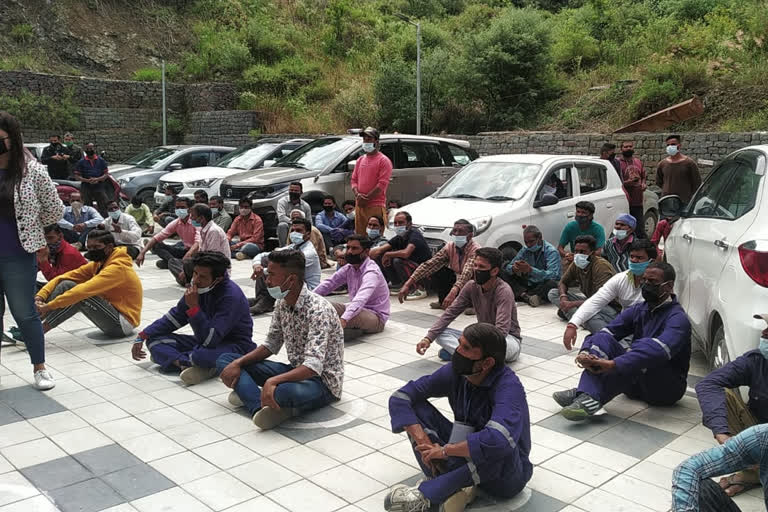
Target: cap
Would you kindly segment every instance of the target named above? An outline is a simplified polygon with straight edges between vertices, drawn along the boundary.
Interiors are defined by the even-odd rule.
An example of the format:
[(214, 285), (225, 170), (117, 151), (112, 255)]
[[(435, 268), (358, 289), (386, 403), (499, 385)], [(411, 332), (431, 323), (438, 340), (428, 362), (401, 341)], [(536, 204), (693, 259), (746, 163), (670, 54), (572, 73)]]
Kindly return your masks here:
[(765, 314), (755, 314), (754, 317), (756, 319), (761, 319), (768, 323), (768, 313), (763, 313)]
[(637, 221), (634, 216), (624, 213), (620, 215), (615, 219), (619, 222), (621, 222), (630, 226), (634, 229), (636, 228)]
[(374, 128), (369, 126), (360, 132), (361, 137), (366, 135), (371, 137), (377, 140), (379, 140), (380, 136), (378, 130)]

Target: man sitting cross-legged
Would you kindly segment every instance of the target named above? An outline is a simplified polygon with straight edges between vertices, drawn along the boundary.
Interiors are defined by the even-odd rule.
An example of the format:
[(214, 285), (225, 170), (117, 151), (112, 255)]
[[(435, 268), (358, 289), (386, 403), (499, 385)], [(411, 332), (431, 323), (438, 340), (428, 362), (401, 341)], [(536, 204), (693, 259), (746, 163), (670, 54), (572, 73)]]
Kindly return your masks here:
[(35, 301), (38, 311), (43, 319), (43, 331), (48, 332), (76, 314), (81, 312), (109, 337), (119, 338), (130, 334), (139, 324), (143, 295), (141, 282), (133, 268), (132, 260), (124, 247), (117, 247), (112, 234), (102, 230), (92, 230), (89, 234), (86, 244), (88, 250), (85, 256), (90, 262), (78, 268), (53, 278), (36, 294)]
[(371, 246), (371, 242), (367, 235), (352, 235), (347, 237), (346, 264), (338, 270), (328, 279), (322, 282), (315, 290), (317, 294), (325, 297), (343, 285), (348, 288), (350, 300), (349, 304), (332, 303), (340, 317), (346, 341), (365, 334), (382, 332), (390, 313), (389, 289), (386, 281), (378, 265), (368, 257)]
[[(174, 308), (140, 332), (132, 348), (132, 355), (135, 360), (142, 360), (147, 354), (141, 349), (145, 341), (151, 355), (151, 360), (165, 370), (181, 369), (181, 380), (188, 385), (197, 384), (215, 375), (217, 358), (223, 354), (230, 353), (244, 354), (255, 348), (252, 338), (253, 323), (248, 311), (248, 302), (240, 287), (229, 278), (230, 258), (218, 252), (199, 252), (192, 258), (193, 272), (191, 285)], [(174, 334), (176, 330), (188, 324), (192, 327), (193, 335)]]
[(524, 246), (506, 266), (503, 278), (511, 285), (516, 301), (528, 303), (531, 307), (538, 307), (543, 302), (548, 301), (549, 290), (556, 289), (561, 276), (561, 258), (556, 248), (551, 244), (543, 239), (543, 235), (538, 227), (534, 225), (528, 225), (523, 231)]
[[(460, 512), (473, 497), (476, 486), (492, 496), (509, 499), (521, 492), (532, 475), (533, 469), (529, 457), (531, 446), (529, 411), (524, 389), (515, 373), (504, 364), (505, 350), (505, 333), (490, 324), (479, 323), (468, 326), (464, 331), (452, 361), (431, 374), (410, 382), (392, 395), (389, 402), (392, 431), (398, 433), (406, 430), (418, 463), (427, 478), (414, 488), (401, 484), (393, 487), (385, 498), (384, 508), (389, 511), (412, 512), (441, 511)], [(428, 399), (447, 396), (453, 413), (453, 419), (446, 418)]]
[[(691, 327), (687, 315), (673, 294), (675, 272), (672, 266), (665, 263), (655, 262), (650, 264), (643, 275), (641, 293), (645, 301), (626, 309), (599, 332), (586, 338), (576, 360), (577, 365), (584, 368), (578, 388), (555, 392), (552, 397), (563, 408), (561, 412), (566, 419), (579, 422), (591, 416), (616, 396), (623, 393), (631, 398), (644, 401), (651, 405), (669, 406), (681, 399), (687, 389), (687, 377), (691, 352)], [(634, 339), (629, 347), (620, 342), (630, 334)]]
[[(325, 406), (341, 398), (344, 370), (343, 354), (344, 344), (342, 328), (337, 313), (328, 301), (309, 290), (304, 282), (305, 262), (301, 251), (290, 249), (269, 253), (267, 284), (271, 296), (276, 299), (275, 310), (265, 342), (244, 356), (237, 354), (224, 354), (216, 361), (223, 383), (234, 390), (229, 399), (233, 405), (244, 405), (253, 416), (253, 423), (263, 429), (270, 429), (295, 415)], [(289, 364), (266, 360), (273, 355), (277, 355), (285, 344)]]
[(427, 334), (417, 345), (417, 352), (423, 355), (434, 340), (442, 347), (438, 356), (444, 360), (450, 360), (459, 343), (461, 331), (446, 327), (467, 308), (475, 308), (478, 321), (494, 325), (506, 334), (506, 349), (505, 360), (509, 362), (514, 361), (518, 358), (521, 347), (521, 336), (514, 296), (510, 286), (499, 277), (503, 257), (500, 250), (493, 248), (480, 248), (475, 252), (473, 280), (468, 282), (451, 305), (433, 325)]

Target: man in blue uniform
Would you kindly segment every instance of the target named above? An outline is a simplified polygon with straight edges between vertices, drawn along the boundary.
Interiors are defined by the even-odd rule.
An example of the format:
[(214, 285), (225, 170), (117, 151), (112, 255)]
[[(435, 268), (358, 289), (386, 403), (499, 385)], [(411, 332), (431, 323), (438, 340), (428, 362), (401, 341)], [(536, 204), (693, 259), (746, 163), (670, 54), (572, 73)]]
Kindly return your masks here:
[[(396, 484), (385, 498), (385, 509), (389, 511), (425, 512), (433, 506), (442, 506), (441, 510), (461, 511), (474, 495), (475, 485), (494, 496), (509, 498), (522, 491), (532, 474), (532, 465), (529, 460), (531, 445), (529, 412), (524, 389), (514, 372), (504, 364), (506, 350), (505, 333), (490, 324), (478, 323), (468, 326), (464, 331), (451, 362), (432, 374), (410, 382), (391, 396), (389, 403), (392, 428), (395, 433), (406, 431), (413, 445), (417, 460), (428, 479), (414, 487)], [(453, 422), (445, 417), (429, 402), (428, 398), (448, 396), (455, 418)]]
[[(563, 408), (561, 412), (566, 419), (579, 422), (592, 415), (617, 395), (624, 393), (631, 398), (644, 401), (652, 405), (674, 405), (686, 392), (691, 346), (691, 327), (688, 317), (673, 294), (675, 272), (672, 266), (666, 263), (655, 262), (650, 264), (643, 274), (641, 291), (644, 301), (626, 309), (600, 331), (586, 338), (576, 360), (577, 364), (584, 368), (578, 388), (556, 392), (552, 397)], [(620, 343), (628, 335), (634, 339), (628, 348)]]
[[(248, 301), (240, 287), (229, 278), (230, 259), (218, 252), (199, 252), (193, 258), (193, 272), (192, 283), (176, 306), (141, 332), (133, 346), (132, 354), (135, 361), (147, 357), (141, 346), (145, 341), (151, 355), (151, 360), (166, 370), (180, 369), (182, 381), (189, 386), (199, 383), (216, 375), (216, 361), (219, 356), (226, 353), (246, 354), (257, 347), (252, 340), (253, 323), (249, 311)], [(174, 334), (174, 331), (189, 323), (193, 330), (193, 335)]]

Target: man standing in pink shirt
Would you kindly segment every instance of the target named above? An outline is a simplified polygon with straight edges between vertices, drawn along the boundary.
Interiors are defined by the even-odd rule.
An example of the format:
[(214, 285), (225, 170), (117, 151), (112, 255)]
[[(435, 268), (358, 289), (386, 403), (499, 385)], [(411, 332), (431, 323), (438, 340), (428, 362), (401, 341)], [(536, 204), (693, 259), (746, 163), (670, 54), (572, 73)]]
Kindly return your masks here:
[(373, 215), (382, 218), (387, 226), (387, 215), (386, 204), (387, 190), (392, 172), (392, 163), (387, 156), (380, 152), (379, 132), (374, 128), (368, 127), (360, 133), (363, 139), (363, 150), (366, 154), (358, 159), (351, 177), (351, 187), (356, 199), (355, 218), (355, 233), (365, 235), (368, 221)]
[[(184, 259), (192, 255), (188, 253), (194, 245), (201, 242), (200, 231), (190, 222), (189, 209), (193, 204), (193, 199), (184, 197), (177, 197), (175, 204), (175, 214), (177, 218), (168, 224), (162, 231), (151, 238), (135, 259), (137, 266), (144, 264), (145, 254), (150, 250), (160, 258), (156, 263), (158, 268), (167, 269), (169, 260), (176, 258)], [(178, 235), (180, 241), (174, 245), (167, 245), (162, 242), (173, 235)]]
[(624, 141), (621, 145), (621, 156), (618, 160), (620, 165), (623, 185), (629, 204), (629, 214), (635, 218), (636, 224), (635, 234), (641, 238), (647, 237), (644, 231), (644, 192), (647, 188), (646, 181), (646, 172), (640, 159), (634, 156), (634, 141)]

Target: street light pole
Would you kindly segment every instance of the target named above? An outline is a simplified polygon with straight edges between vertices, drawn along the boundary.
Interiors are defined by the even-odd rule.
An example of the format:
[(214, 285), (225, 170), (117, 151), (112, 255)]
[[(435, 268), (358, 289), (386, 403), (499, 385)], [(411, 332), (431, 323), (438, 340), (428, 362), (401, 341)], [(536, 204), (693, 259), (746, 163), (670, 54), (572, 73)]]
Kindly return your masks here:
[(416, 27), (417, 31), (417, 68), (416, 72), (417, 76), (416, 91), (416, 134), (421, 136), (421, 32), (420, 23), (412, 21), (410, 18), (400, 13), (395, 13), (395, 16), (403, 21)]
[(161, 63), (161, 67), (162, 107), (162, 144), (165, 145), (167, 144), (167, 127), (166, 104), (166, 84), (165, 67), (165, 63), (164, 58)]

